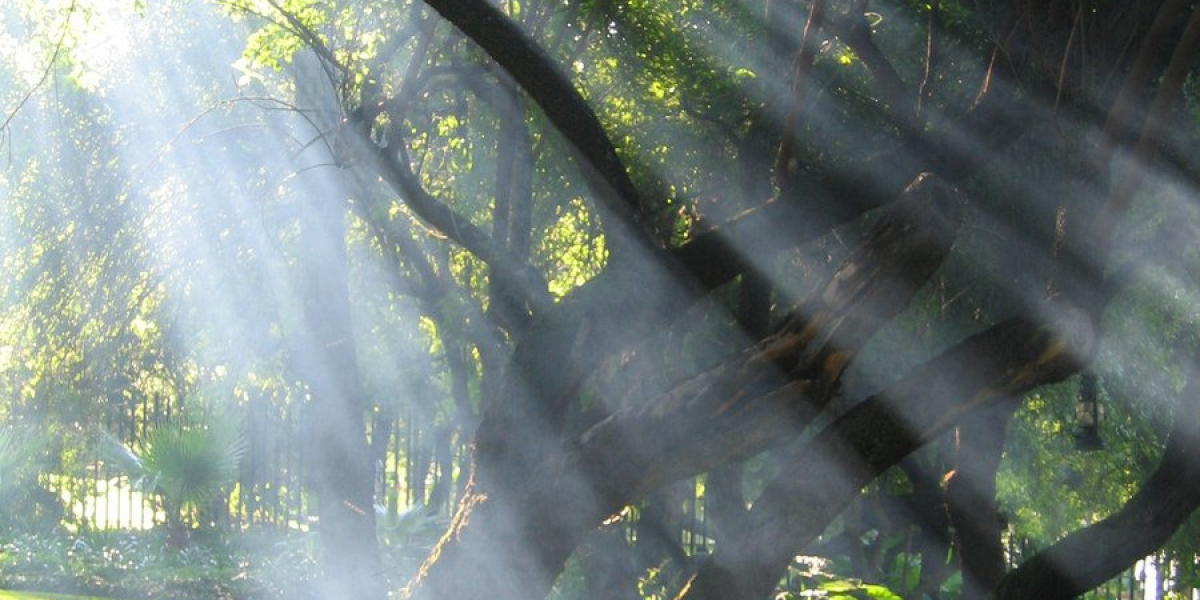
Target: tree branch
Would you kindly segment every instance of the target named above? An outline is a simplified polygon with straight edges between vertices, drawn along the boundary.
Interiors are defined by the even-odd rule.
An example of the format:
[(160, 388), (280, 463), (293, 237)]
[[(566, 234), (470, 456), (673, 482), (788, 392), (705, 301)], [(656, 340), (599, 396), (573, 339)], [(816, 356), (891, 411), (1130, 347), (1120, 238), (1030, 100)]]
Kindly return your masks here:
[(1117, 218), (1127, 211), (1147, 171), (1147, 167), (1155, 152), (1166, 129), (1169, 113), (1180, 99), (1180, 91), (1200, 47), (1200, 7), (1194, 8), (1185, 30), (1175, 48), (1163, 77), (1163, 81), (1151, 105), (1131, 159), (1119, 178), (1095, 224), (1096, 237), (1103, 241), (1108, 238)]
[(1192, 372), (1175, 417), (1168, 442), (1159, 466), (1142, 487), (1117, 513), (1102, 521), (1073, 533), (1023, 564), (1001, 581), (992, 594), (993, 600), (1014, 600), (1032, 598), (1051, 600), (1068, 600), (1100, 585), (1165, 543), (1171, 535), (1200, 505), (1200, 461), (1195, 460), (1200, 450), (1200, 353), (1193, 360)]
[(588, 178), (599, 201), (622, 220), (635, 225), (640, 224), (642, 215), (648, 213), (647, 208), (616, 152), (615, 148), (595, 113), (563, 72), (534, 40), (530, 39), (517, 25), (497, 8), (484, 0), (426, 0), (428, 4), (475, 42), (494, 60), (509, 73), (539, 106), (553, 124), (585, 159), (599, 179)]
[(852, 252), (811, 303), (797, 310), (784, 326), (734, 361), (727, 362), (650, 401), (614, 413), (581, 436), (578, 453), (593, 471), (590, 477), (629, 501), (665, 482), (710, 469), (731, 460), (744, 459), (797, 434), (829, 400), (845, 366), (877, 330), (897, 315), (948, 255), (957, 230), (957, 193), (928, 175), (917, 180), (892, 212), (880, 220), (861, 246)]
[(848, 22), (838, 19), (829, 19), (829, 25), (835, 35), (850, 47), (867, 68), (878, 86), (879, 92), (894, 114), (900, 115), (905, 119), (911, 118), (913, 111), (912, 95), (890, 61), (874, 42), (871, 30), (865, 16), (861, 14), (849, 16)]
[(1094, 323), (1078, 309), (1061, 308), (1042, 325), (1024, 318), (1012, 318), (971, 337), (911, 373), (890, 389), (858, 404), (793, 455), (790, 462), (754, 503), (745, 527), (705, 564), (680, 594), (680, 600), (707, 600), (768, 597), (793, 554), (814, 540), (835, 516), (857, 496), (862, 486), (977, 408), (1063, 378), (1078, 370), (1095, 349)]
[[(463, 215), (459, 214), (427, 192), (406, 163), (385, 148), (381, 148), (369, 138), (366, 128), (353, 123), (351, 134), (360, 149), (360, 155), (365, 157), (375, 171), (379, 173), (385, 182), (398, 193), (420, 218), (444, 233), (464, 248), (489, 265), (492, 276), (504, 281), (507, 289), (520, 290), (528, 295), (526, 300), (536, 313), (549, 307), (553, 302), (541, 277), (530, 266), (516, 263), (494, 239)], [(383, 219), (376, 211), (366, 210), (360, 213), (368, 220)], [(392, 224), (385, 220), (377, 224), (382, 231), (391, 232)]]

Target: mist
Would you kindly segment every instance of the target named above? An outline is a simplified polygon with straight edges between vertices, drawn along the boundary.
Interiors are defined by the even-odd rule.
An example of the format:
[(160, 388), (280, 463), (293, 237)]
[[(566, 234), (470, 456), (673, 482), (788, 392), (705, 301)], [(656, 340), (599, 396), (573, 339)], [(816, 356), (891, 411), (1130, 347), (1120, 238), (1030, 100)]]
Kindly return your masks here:
[(956, 600), (1028, 598), (1200, 598), (1200, 374), (1197, 370), (1200, 264), (1197, 53), (1200, 13), (1193, 2), (1002, 4), (971, 2), (663, 2), (188, 0), (18, 0), (0, 8), (0, 257), (0, 499), (0, 594), (60, 593), (101, 598), (559, 599), (883, 598)]

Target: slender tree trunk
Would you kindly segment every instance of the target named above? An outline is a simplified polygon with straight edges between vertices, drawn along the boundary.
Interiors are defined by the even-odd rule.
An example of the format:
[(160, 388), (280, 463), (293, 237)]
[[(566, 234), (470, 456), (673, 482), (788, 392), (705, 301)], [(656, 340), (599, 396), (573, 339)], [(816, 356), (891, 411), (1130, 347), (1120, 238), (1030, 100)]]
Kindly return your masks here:
[[(297, 373), (307, 387), (311, 486), (316, 496), (323, 573), (321, 596), (334, 600), (381, 600), (385, 597), (375, 524), (373, 466), (366, 438), (364, 394), (359, 377), (351, 322), (345, 240), (346, 194), (339, 169), (318, 167), (333, 161), (318, 142), (301, 159), (307, 168), (297, 180), (302, 187), (300, 260), (304, 321), (293, 352)], [(330, 123), (335, 116), (333, 100), (315, 90), (327, 89), (309, 55), (301, 54), (296, 58), (298, 101), (313, 110), (314, 122)]]
[(950, 560), (951, 545), (949, 519), (942, 486), (945, 469), (944, 456), (948, 453), (949, 443), (944, 436), (937, 445), (937, 452), (932, 465), (924, 464), (913, 456), (901, 463), (912, 482), (914, 490), (910, 502), (913, 519), (919, 530), (914, 541), (914, 552), (921, 555), (920, 576), (913, 594), (917, 597), (937, 598), (942, 585), (955, 569)]
[(338, 197), (319, 199), (312, 208), (310, 218), (303, 225), (303, 259), (307, 283), (305, 317), (309, 334), (298, 354), (299, 371), (308, 387), (312, 485), (317, 497), (320, 535), (327, 587), (325, 597), (341, 600), (384, 598), (374, 518), (372, 459), (366, 442), (364, 395), (358, 376), (350, 319), (344, 250), (344, 205)]
[(452, 434), (449, 426), (436, 426), (433, 433), (433, 463), (437, 474), (434, 485), (429, 495), (428, 505), (441, 513), (450, 509), (452, 500), (453, 483), (452, 446), (451, 448)]
[(963, 599), (986, 598), (988, 591), (998, 583), (1005, 573), (1005, 563), (999, 516), (996, 507), (996, 476), (1002, 455), (1008, 423), (1019, 402), (1014, 398), (984, 409), (968, 418), (956, 429), (957, 455), (955, 469), (947, 484), (946, 499), (962, 569), (964, 582)]

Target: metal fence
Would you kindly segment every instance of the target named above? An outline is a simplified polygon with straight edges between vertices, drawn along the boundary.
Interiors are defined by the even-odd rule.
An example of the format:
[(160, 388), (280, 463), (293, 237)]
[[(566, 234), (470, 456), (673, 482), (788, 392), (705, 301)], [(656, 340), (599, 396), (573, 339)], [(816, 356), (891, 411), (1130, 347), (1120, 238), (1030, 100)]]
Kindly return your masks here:
[[(297, 404), (273, 398), (260, 398), (244, 403), (240, 420), (245, 447), (236, 482), (220, 492), (208, 509), (192, 516), (192, 524), (237, 530), (253, 526), (307, 529), (314, 516), (314, 504), (305, 488), (307, 460), (303, 417)], [(430, 422), (419, 412), (410, 408), (397, 415), (378, 410), (368, 424), (368, 436), (376, 473), (376, 510), (385, 523), (417, 505), (435, 506), (450, 511), (465, 481), (465, 443), (452, 429)], [(165, 516), (137, 487), (97, 456), (70, 475), (43, 474), (43, 485), (63, 499), (69, 513), (67, 521), (83, 529), (145, 529), (165, 522)], [(659, 529), (673, 537), (682, 553), (691, 556), (711, 553), (715, 544), (704, 502), (704, 476), (672, 484), (652, 500)], [(1083, 596), (1087, 600), (1159, 600), (1167, 596), (1166, 590), (1177, 588), (1176, 580), (1197, 570), (1158, 554), (1138, 562), (1133, 568)], [(104, 418), (107, 431), (132, 448), (155, 427), (173, 417), (181, 410), (174, 401), (160, 398), (120, 404)], [(1011, 568), (1036, 553), (1037, 547), (1009, 537), (1006, 552)], [(624, 518), (628, 542), (636, 543), (644, 507), (630, 507)], [(1200, 599), (1194, 590), (1178, 597)]]
[[(239, 419), (244, 447), (235, 483), (219, 491), (210, 507), (189, 516), (192, 525), (237, 529), (258, 525), (306, 530), (315, 513), (315, 504), (306, 489), (307, 464), (303, 411), (295, 404), (262, 398), (241, 406)], [(435, 505), (449, 509), (462, 487), (457, 475), (464, 458), (463, 442), (450, 430), (422, 422), (420, 414), (410, 410), (403, 415), (370, 420), (371, 454), (375, 465), (376, 508), (382, 519), (393, 519), (415, 505)], [(93, 448), (70, 451), (92, 455), (65, 474), (47, 473), (41, 477), (42, 485), (64, 501), (67, 522), (76, 527), (88, 529), (145, 529), (164, 522), (166, 517), (143, 490)], [(152, 430), (180, 414), (175, 402), (164, 399), (149, 399), (121, 404), (104, 417), (105, 429), (112, 438), (134, 450)]]

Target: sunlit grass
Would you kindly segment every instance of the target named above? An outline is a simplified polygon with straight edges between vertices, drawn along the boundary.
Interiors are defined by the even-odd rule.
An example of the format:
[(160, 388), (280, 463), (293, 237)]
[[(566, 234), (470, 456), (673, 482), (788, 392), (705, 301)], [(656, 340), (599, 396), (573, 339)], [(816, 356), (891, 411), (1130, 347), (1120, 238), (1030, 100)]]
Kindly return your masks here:
[(93, 596), (79, 596), (62, 594), (6, 590), (0, 590), (0, 600), (106, 600), (105, 597)]

